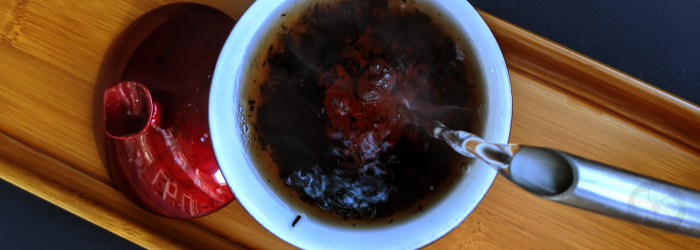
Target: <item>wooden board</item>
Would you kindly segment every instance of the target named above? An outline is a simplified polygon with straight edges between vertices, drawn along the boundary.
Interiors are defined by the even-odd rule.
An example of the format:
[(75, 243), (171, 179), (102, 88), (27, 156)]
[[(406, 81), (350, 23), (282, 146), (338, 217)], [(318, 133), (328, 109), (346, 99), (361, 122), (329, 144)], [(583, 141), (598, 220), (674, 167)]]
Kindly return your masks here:
[[(109, 47), (129, 24), (150, 10), (178, 0), (71, 1), (59, 0), (0, 0), (0, 177), (77, 215), (140, 245), (149, 248), (195, 248), (208, 249), (247, 248), (284, 249), (292, 247), (268, 232), (255, 222), (236, 201), (213, 215), (189, 221), (168, 219), (149, 214), (132, 203), (116, 190), (100, 160), (92, 130), (93, 91), (104, 58)], [(492, 16), (481, 12), (494, 33), (504, 53), (512, 82), (514, 110), (511, 142), (556, 148), (643, 174), (700, 190), (700, 108), (632, 77)], [(536, 198), (498, 176), (481, 205), (456, 229), (427, 248), (434, 249), (473, 248), (520, 249), (524, 248), (549, 249), (576, 248), (606, 249), (615, 248), (656, 249), (677, 248), (700, 248), (700, 240), (669, 234), (653, 236), (657, 231), (641, 228), (632, 224)], [(193, 0), (221, 10), (237, 19), (253, 1), (246, 0)]]

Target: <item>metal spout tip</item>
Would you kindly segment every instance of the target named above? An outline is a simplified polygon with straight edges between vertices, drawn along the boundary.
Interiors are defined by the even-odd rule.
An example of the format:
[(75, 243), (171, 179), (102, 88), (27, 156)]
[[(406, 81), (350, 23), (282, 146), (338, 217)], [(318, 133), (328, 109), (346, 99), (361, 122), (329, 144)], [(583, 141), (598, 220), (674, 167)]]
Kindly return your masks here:
[(543, 196), (554, 196), (564, 192), (573, 186), (575, 180), (572, 166), (566, 159), (553, 150), (530, 147), (521, 147), (514, 155), (510, 162), (509, 166), (501, 171), (503, 175), (519, 186), (536, 195)]

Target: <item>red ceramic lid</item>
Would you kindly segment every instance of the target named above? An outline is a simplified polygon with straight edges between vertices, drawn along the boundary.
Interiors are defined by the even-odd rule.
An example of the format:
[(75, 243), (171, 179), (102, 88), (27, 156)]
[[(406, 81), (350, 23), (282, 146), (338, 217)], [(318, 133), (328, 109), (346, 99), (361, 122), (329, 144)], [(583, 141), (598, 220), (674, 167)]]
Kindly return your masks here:
[(203, 6), (189, 9), (164, 23), (139, 45), (126, 66), (120, 82), (108, 87), (103, 95), (105, 131), (107, 135), (106, 159), (112, 178), (121, 191), (140, 206), (159, 215), (176, 218), (194, 218), (217, 211), (232, 201), (234, 197), (221, 174), (214, 155), (209, 131), (208, 116), (208, 103), (211, 80), (219, 53), (235, 23), (233, 19), (219, 11)]

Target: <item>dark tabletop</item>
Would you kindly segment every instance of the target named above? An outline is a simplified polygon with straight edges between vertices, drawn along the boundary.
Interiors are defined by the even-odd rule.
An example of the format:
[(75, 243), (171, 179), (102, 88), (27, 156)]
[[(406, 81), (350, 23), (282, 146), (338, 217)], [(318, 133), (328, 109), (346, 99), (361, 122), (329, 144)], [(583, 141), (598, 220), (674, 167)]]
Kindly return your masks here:
[[(575, 1), (547, 0), (470, 0), (474, 6), (627, 73), (694, 103), (700, 103), (700, 24), (700, 0), (597, 0)], [(135, 249), (139, 247), (70, 213), (1, 180), (0, 181), (0, 249)]]

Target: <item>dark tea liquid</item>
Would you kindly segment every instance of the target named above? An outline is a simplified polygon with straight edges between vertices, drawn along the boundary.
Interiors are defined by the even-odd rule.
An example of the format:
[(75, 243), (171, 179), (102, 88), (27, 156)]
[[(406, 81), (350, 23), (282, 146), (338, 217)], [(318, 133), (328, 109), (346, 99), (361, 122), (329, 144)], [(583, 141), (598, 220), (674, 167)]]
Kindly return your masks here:
[(295, 13), (286, 13), (278, 17), (284, 19), (277, 32), (269, 36), (269, 43), (262, 44), (245, 82), (247, 87), (242, 98), (248, 103), (240, 103), (239, 116), (248, 126), (249, 140), (247, 144), (251, 159), (260, 174), (280, 198), (309, 216), (334, 223), (364, 225), (377, 222), (398, 223), (407, 215), (421, 213), (441, 198), (464, 174), (459, 168), (468, 160), (453, 151), (446, 143), (432, 138), (396, 107), (407, 106), (454, 129), (477, 131), (481, 90), (470, 45), (451, 33), (452, 27), (438, 10), (418, 6), (410, 1), (357, 0), (321, 2), (303, 6)]

